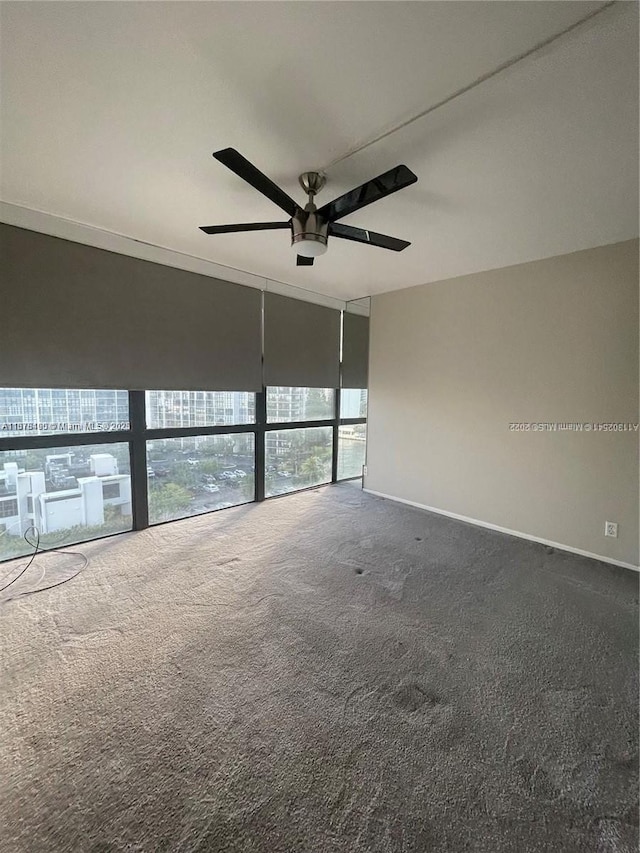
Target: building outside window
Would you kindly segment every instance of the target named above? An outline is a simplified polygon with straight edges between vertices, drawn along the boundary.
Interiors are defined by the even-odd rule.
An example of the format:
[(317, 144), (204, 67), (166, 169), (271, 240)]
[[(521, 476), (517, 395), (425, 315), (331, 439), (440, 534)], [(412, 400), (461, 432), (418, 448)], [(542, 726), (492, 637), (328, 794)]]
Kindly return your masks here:
[(59, 547), (83, 540), (132, 529), (132, 504), (128, 446), (125, 442), (100, 446), (32, 449), (24, 455), (8, 451), (0, 451), (0, 516), (4, 530), (0, 540), (0, 560), (27, 554), (33, 550), (23, 537), (32, 526), (39, 530), (41, 547)]
[(147, 428), (177, 428), (205, 426), (249, 424), (255, 422), (255, 394), (248, 392), (193, 391), (170, 391), (155, 390), (145, 392)]
[(129, 429), (129, 413), (128, 392), (124, 390), (44, 389), (16, 389), (0, 388), (0, 439), (14, 436), (55, 434), (59, 433), (122, 430)]

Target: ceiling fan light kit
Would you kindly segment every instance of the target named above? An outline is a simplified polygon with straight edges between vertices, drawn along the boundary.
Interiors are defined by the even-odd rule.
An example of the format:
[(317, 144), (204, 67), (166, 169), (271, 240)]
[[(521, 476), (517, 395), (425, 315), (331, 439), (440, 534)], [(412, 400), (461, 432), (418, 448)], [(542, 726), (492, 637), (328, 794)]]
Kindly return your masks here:
[(418, 177), (404, 165), (400, 165), (333, 200), (319, 209), (315, 206), (315, 195), (322, 190), (325, 183), (325, 176), (317, 172), (306, 172), (299, 176), (300, 185), (308, 195), (308, 202), (303, 209), (281, 189), (234, 149), (229, 148), (214, 152), (213, 157), (255, 188), (288, 214), (291, 218), (285, 222), (269, 222), (200, 227), (206, 234), (215, 234), (261, 230), (273, 230), (289, 228), (291, 232), (291, 245), (296, 253), (298, 266), (313, 266), (314, 259), (327, 251), (329, 236), (376, 246), (394, 251), (401, 251), (411, 244), (406, 241), (347, 225), (337, 224), (337, 220), (416, 182)]

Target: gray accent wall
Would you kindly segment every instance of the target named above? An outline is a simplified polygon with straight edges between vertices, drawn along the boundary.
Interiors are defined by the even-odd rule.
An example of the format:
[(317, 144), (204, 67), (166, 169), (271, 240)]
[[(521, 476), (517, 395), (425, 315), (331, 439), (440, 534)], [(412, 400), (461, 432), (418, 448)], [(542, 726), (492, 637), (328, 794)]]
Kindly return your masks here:
[[(639, 561), (639, 435), (638, 431), (511, 429), (509, 424), (637, 424), (639, 420), (639, 390), (638, 240), (633, 240), (502, 269), (456, 278), (376, 296), (372, 300), (369, 378), (370, 384), (366, 489), (636, 566)], [(604, 537), (605, 520), (618, 522), (618, 539)]]

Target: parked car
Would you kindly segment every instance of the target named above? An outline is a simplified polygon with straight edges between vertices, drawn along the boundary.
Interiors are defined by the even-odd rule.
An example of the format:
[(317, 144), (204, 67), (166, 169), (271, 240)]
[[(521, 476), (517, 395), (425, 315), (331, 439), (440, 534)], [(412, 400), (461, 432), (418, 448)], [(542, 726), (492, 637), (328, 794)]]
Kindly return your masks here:
[(187, 463), (192, 466), (196, 466), (199, 465), (199, 460), (194, 458), (187, 458)]
[(246, 472), (239, 469), (238, 469), (233, 472), (237, 477), (242, 478), (246, 478), (247, 476)]
[(217, 485), (210, 483), (208, 483), (203, 486), (204, 491), (211, 493), (216, 493), (220, 491), (220, 487)]

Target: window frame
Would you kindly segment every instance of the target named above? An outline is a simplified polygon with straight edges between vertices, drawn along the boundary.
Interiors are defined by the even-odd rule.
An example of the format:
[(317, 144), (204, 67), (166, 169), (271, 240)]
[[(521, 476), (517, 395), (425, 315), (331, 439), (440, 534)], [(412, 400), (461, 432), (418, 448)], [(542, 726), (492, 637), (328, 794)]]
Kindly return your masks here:
[[(278, 422), (267, 422), (267, 389), (264, 385), (261, 391), (255, 392), (255, 421), (249, 424), (154, 428), (147, 428), (145, 390), (128, 390), (130, 429), (101, 432), (79, 432), (12, 436), (4, 437), (0, 432), (0, 451), (27, 450), (62, 447), (87, 447), (116, 443), (126, 443), (129, 449), (132, 509), (132, 530), (140, 530), (159, 524), (172, 523), (173, 519), (150, 524), (147, 468), (147, 441), (171, 438), (254, 433), (254, 502), (272, 500), (319, 486), (305, 487), (269, 497), (265, 495), (266, 462), (265, 457), (265, 440), (268, 432), (325, 427), (332, 427), (331, 484), (360, 479), (362, 475), (346, 478), (338, 478), (339, 430), (341, 426), (367, 423), (367, 417), (340, 418), (341, 388), (334, 388), (332, 418), (313, 420)], [(222, 511), (221, 509), (212, 509), (198, 515)], [(120, 534), (112, 533), (98, 539)]]

